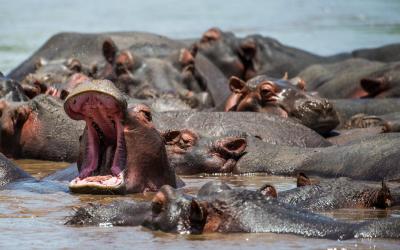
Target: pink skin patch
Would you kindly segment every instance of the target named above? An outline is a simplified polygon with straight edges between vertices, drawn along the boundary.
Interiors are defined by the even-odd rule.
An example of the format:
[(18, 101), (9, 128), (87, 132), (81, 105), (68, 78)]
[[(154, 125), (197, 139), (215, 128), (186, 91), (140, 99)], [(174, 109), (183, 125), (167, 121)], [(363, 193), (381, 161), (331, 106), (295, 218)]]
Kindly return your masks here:
[[(121, 122), (122, 114), (121, 108), (116, 99), (108, 95), (97, 92), (87, 92), (71, 98), (67, 103), (68, 112), (71, 118), (79, 120), (85, 120), (87, 126), (88, 144), (86, 150), (85, 158), (83, 161), (79, 177), (72, 181), (70, 185), (83, 185), (97, 183), (104, 186), (109, 185), (114, 186), (119, 184), (124, 180), (120, 180), (122, 171), (125, 167), (126, 153), (124, 133), (123, 126)], [(92, 176), (99, 166), (101, 157), (100, 152), (100, 143), (106, 146), (115, 145), (115, 151), (110, 171), (112, 175), (100, 176)]]

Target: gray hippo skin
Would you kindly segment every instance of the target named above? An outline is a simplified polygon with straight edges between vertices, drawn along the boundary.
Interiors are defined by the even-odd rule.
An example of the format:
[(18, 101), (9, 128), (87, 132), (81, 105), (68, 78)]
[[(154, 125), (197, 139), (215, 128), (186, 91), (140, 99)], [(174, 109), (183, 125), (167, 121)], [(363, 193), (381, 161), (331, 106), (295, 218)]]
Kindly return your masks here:
[(277, 116), (265, 113), (243, 112), (203, 112), (181, 111), (179, 112), (165, 112), (153, 114), (153, 122), (158, 130), (164, 132), (174, 130), (190, 129), (199, 134), (210, 136), (220, 136), (230, 131), (240, 131), (259, 138), (263, 141), (280, 145), (290, 145), (302, 147), (323, 147), (332, 145), (318, 134), (310, 129), (294, 121)]
[(351, 56), (348, 54), (343, 54), (330, 57), (323, 57), (295, 48), (284, 45), (274, 39), (257, 35), (251, 35), (244, 38), (236, 38), (234, 34), (230, 32), (224, 32), (217, 28), (212, 28), (205, 32), (200, 40), (194, 44), (195, 48), (207, 57), (228, 77), (235, 76), (247, 80), (259, 74), (266, 74), (272, 77), (279, 78), (288, 73), (291, 77), (295, 76), (303, 69), (310, 65), (318, 63), (328, 63), (346, 59)]
[(311, 66), (301, 72), (298, 76), (306, 82), (306, 89), (312, 91), (317, 91), (323, 97), (334, 99), (345, 98), (374, 97), (376, 98), (393, 97), (400, 97), (400, 70), (400, 62), (386, 63), (370, 61), (363, 59), (349, 59), (344, 61), (331, 64), (320, 64)]
[[(319, 183), (313, 183), (308, 177), (301, 173), (298, 177), (298, 187), (287, 191), (279, 192), (277, 196), (278, 200), (286, 204), (290, 204), (296, 207), (316, 211), (320, 211), (344, 208), (368, 208), (372, 207), (379, 208), (386, 208), (393, 205), (394, 200), (388, 187), (384, 183), (379, 187), (374, 183), (370, 183), (353, 180), (349, 178), (344, 177), (332, 179), (323, 179), (316, 181)], [(265, 190), (265, 186), (259, 190), (261, 190), (261, 191)]]
[(0, 189), (7, 185), (8, 184), (17, 181), (26, 180), (30, 180), (34, 178), (28, 174), (24, 171), (18, 167), (8, 159), (1, 152), (0, 154)]
[(399, 159), (398, 148), (400, 141), (400, 135), (396, 133), (388, 133), (356, 140), (342, 146), (333, 146), (322, 148), (303, 148), (291, 146), (274, 145), (244, 134), (236, 133), (229, 133), (219, 136), (202, 136), (191, 130), (172, 131), (164, 135), (171, 163), (178, 173), (184, 174), (207, 173), (232, 173), (237, 174), (262, 172), (275, 175), (293, 175), (300, 172), (325, 177), (349, 177), (354, 179), (379, 181), (384, 180), (398, 180), (400, 176), (400, 169), (397, 163)]
[[(194, 234), (215, 232), (226, 233), (240, 232), (257, 233), (266, 232), (295, 234), (310, 237), (334, 239), (345, 239), (365, 237), (400, 238), (400, 220), (395, 218), (384, 219), (360, 223), (348, 223), (339, 221), (282, 203), (270, 197), (266, 197), (257, 191), (241, 190), (225, 190), (217, 194), (212, 198), (204, 200), (184, 194), (182, 190), (176, 190), (168, 186), (163, 186), (153, 199), (151, 203), (151, 211), (146, 212), (142, 225), (151, 229), (177, 233), (189, 233)], [(68, 220), (66, 224), (81, 225), (107, 223), (118, 225), (137, 225), (140, 219), (131, 219), (136, 209), (138, 217), (144, 216), (138, 204), (130, 204), (131, 209), (126, 208), (127, 202), (118, 205), (114, 204), (103, 206), (99, 205), (94, 208), (98, 211), (93, 212), (93, 206), (78, 209), (77, 213)], [(126, 222), (119, 223), (117, 218), (127, 218)]]
[(363, 58), (374, 61), (387, 62), (391, 62), (400, 61), (400, 43), (395, 43), (397, 44), (391, 44), (380, 47), (374, 48), (359, 49), (355, 50), (352, 52), (352, 56), (356, 58)]
[(348, 120), (353, 116), (362, 113), (368, 115), (373, 115), (378, 116), (391, 113), (400, 112), (400, 98), (384, 98), (382, 99), (338, 99), (330, 100), (338, 114), (340, 122), (339, 127), (343, 127)]
[(83, 123), (74, 121), (67, 117), (63, 110), (62, 102), (52, 97), (44, 95), (40, 95), (27, 102), (17, 102), (9, 103), (3, 108), (0, 120), (0, 151), (9, 157), (18, 158), (25, 158), (73, 162), (78, 158), (79, 136), (84, 127)]
[(231, 77), (229, 84), (232, 92), (226, 102), (224, 111), (249, 111), (275, 114), (285, 118), (289, 117), (297, 120), (302, 124), (322, 134), (327, 133), (333, 129), (340, 123), (336, 112), (333, 106), (327, 99), (319, 98), (318, 96), (310, 94), (304, 91), (304, 83), (301, 79), (297, 78), (289, 80), (287, 79), (276, 79), (263, 75), (258, 75), (245, 82), (235, 77)]
[(302, 172), (308, 175), (317, 175), (323, 177), (338, 177), (342, 176), (360, 180), (369, 180), (373, 181), (390, 180), (400, 180), (400, 168), (398, 164), (399, 158), (400, 135), (396, 133), (388, 133), (358, 140), (342, 146), (333, 146), (325, 148), (315, 149), (281, 146), (274, 146), (264, 143), (251, 150), (252, 143), (247, 149), (248, 153), (242, 156), (235, 166), (233, 173), (240, 173), (263, 172), (275, 175), (291, 175)]

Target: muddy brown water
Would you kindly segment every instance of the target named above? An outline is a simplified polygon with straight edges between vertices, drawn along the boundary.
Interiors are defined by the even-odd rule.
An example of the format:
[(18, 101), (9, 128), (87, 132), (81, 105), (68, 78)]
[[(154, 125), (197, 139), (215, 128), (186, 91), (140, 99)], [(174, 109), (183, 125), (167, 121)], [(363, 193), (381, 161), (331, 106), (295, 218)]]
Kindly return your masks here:
[[(400, 240), (376, 239), (358, 239), (342, 241), (338, 241), (306, 238), (292, 235), (264, 233), (250, 234), (221, 234), (217, 233), (198, 235), (182, 235), (151, 231), (142, 227), (111, 227), (106, 225), (99, 227), (76, 227), (63, 225), (67, 216), (71, 215), (74, 207), (84, 205), (89, 202), (108, 203), (114, 200), (150, 199), (153, 194), (143, 195), (111, 196), (91, 195), (75, 195), (63, 192), (44, 194), (18, 190), (1, 190), (0, 195), (0, 249), (95, 249), (117, 248), (124, 249), (254, 249), (393, 249), (400, 249)], [(194, 177), (182, 176), (186, 184), (185, 190), (190, 193), (195, 193), (199, 187), (208, 181), (216, 179), (224, 180), (233, 186), (254, 189), (266, 182), (272, 183), (279, 190), (285, 190), (295, 187), (295, 178), (255, 175), (233, 176), (209, 176), (199, 175)], [(324, 214), (343, 220), (359, 221), (384, 217), (400, 217), (400, 208), (394, 208), (386, 210), (366, 209), (344, 209), (332, 211)], [(63, 168), (69, 164), (28, 160), (19, 160), (15, 162), (34, 176), (40, 178), (58, 169)]]

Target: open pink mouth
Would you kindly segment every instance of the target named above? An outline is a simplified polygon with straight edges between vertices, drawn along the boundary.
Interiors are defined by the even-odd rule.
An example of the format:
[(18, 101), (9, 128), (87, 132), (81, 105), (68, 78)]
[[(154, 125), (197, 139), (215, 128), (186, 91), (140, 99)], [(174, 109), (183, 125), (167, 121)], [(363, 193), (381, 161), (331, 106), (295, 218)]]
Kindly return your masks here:
[(83, 149), (79, 171), (79, 177), (70, 182), (70, 186), (75, 188), (88, 186), (110, 188), (122, 185), (124, 181), (123, 172), (126, 166), (126, 148), (123, 127), (121, 120), (123, 116), (123, 111), (118, 101), (112, 96), (102, 93), (94, 91), (90, 91), (72, 97), (68, 99), (65, 107), (67, 113), (72, 119), (85, 121), (87, 126), (87, 133), (83, 137), (85, 149)]

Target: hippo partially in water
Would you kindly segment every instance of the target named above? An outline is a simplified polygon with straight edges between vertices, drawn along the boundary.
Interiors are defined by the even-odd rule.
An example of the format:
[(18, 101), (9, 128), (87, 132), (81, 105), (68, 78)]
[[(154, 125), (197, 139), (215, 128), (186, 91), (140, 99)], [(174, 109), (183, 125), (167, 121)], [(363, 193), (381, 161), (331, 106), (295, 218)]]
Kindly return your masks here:
[(231, 91), (232, 92), (225, 105), (225, 111), (245, 111), (262, 112), (274, 114), (284, 117), (290, 117), (298, 120), (304, 125), (320, 133), (326, 133), (335, 128), (339, 123), (337, 114), (332, 104), (326, 99), (320, 98), (316, 95), (312, 95), (304, 91), (304, 82), (300, 79), (296, 78), (291, 80), (281, 79), (276, 79), (263, 75), (259, 75), (245, 82), (238, 78), (232, 77), (229, 83)]
[(179, 233), (194, 234), (215, 232), (226, 233), (242, 232), (255, 233), (267, 232), (295, 234), (310, 237), (334, 239), (367, 238), (379, 237), (386, 238), (400, 238), (400, 220), (396, 218), (390, 218), (358, 223), (351, 223), (339, 221), (301, 209), (295, 207), (265, 196), (258, 191), (253, 191), (241, 189), (225, 190), (209, 197), (200, 196), (196, 198), (186, 194), (181, 190), (174, 189), (169, 186), (164, 186), (154, 197), (151, 203), (147, 202), (115, 202), (110, 205), (92, 205), (88, 207), (79, 208), (74, 215), (69, 218), (67, 225), (98, 225), (102, 223), (124, 226), (135, 226), (142, 225), (151, 229)]
[(142, 109), (140, 105), (128, 109), (126, 101), (120, 91), (109, 80), (95, 80), (83, 83), (74, 89), (67, 98), (64, 104), (65, 111), (73, 120), (84, 120), (86, 124), (85, 130), (80, 140), (78, 164), (79, 176), (70, 183), (70, 190), (79, 193), (128, 193), (158, 190), (163, 185), (168, 184), (176, 187), (177, 183), (174, 169), (170, 167), (165, 148), (163, 139), (154, 127), (151, 121), (151, 115), (146, 109)]

